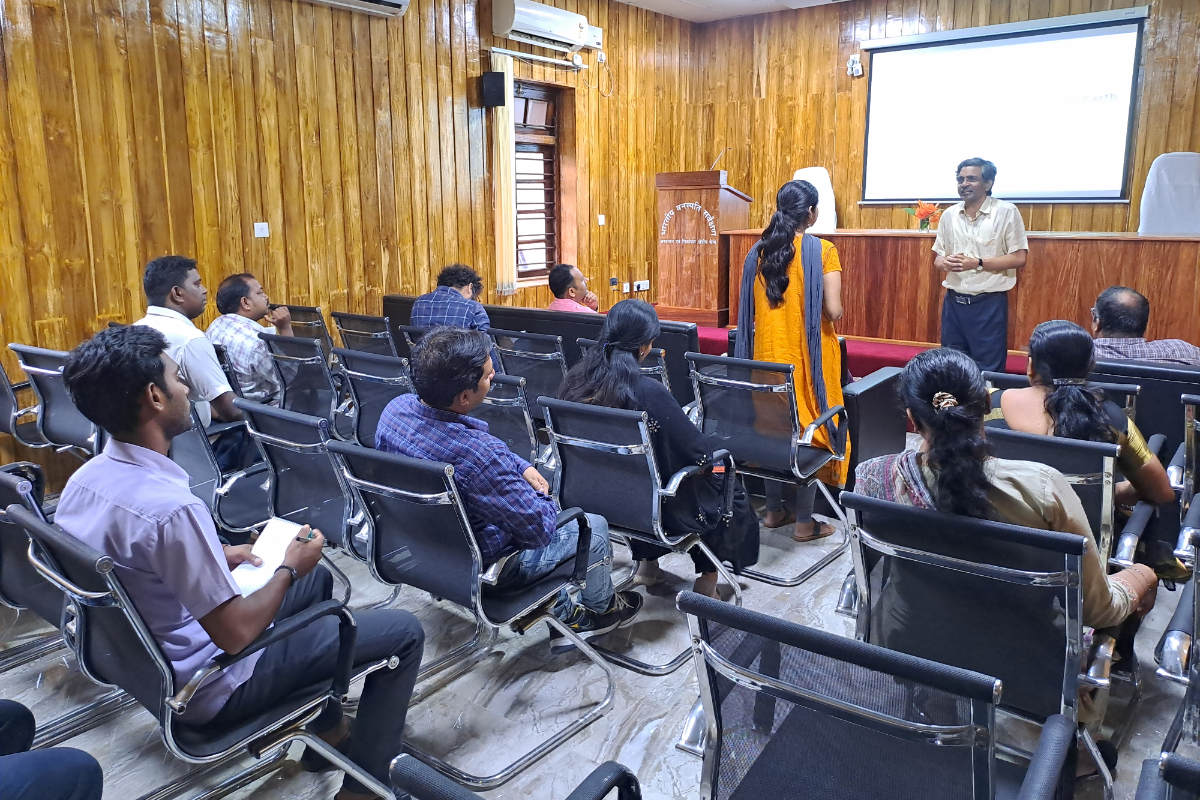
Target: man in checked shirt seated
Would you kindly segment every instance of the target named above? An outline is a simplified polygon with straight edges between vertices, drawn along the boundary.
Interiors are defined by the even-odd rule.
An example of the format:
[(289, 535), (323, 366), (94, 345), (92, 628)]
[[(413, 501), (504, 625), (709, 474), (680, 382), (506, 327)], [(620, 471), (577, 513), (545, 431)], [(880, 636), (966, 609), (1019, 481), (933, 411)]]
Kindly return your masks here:
[[(377, 450), (453, 465), (455, 485), (462, 499), (486, 568), (515, 547), (518, 553), (501, 570), (496, 588), (514, 587), (535, 582), (575, 555), (579, 528), (575, 521), (556, 529), (557, 509), (546, 481), (533, 466), (513, 453), (501, 440), (488, 433), (487, 423), (466, 415), (483, 403), (495, 371), (490, 356), (491, 344), (485, 333), (445, 326), (428, 332), (412, 351), (410, 362), (415, 393), (392, 399), (381, 416), (376, 433)], [(641, 608), (643, 597), (634, 591), (614, 592), (611, 576), (611, 550), (606, 519), (588, 513), (591, 536), (591, 563), (601, 565), (589, 570), (579, 606), (572, 603), (564, 589), (553, 613), (579, 635), (596, 636), (629, 624)], [(551, 651), (559, 654), (574, 646), (552, 630)]]

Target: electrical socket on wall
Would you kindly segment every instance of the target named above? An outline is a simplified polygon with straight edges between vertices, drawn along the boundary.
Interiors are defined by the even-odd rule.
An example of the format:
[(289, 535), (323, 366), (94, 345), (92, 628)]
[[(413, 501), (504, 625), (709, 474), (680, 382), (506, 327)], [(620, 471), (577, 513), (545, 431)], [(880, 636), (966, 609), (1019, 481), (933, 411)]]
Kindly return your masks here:
[(650, 283), (649, 280), (643, 280), (639, 281), (634, 281), (634, 291), (648, 291), (650, 287)]
[(630, 283), (625, 281), (622, 285), (623, 294), (624, 293), (628, 294), (630, 291)]
[(267, 238), (269, 235), (269, 224), (266, 222), (256, 222), (254, 225), (254, 234), (255, 238)]
[(601, 214), (598, 217), (598, 226), (606, 226), (606, 220), (605, 215)]

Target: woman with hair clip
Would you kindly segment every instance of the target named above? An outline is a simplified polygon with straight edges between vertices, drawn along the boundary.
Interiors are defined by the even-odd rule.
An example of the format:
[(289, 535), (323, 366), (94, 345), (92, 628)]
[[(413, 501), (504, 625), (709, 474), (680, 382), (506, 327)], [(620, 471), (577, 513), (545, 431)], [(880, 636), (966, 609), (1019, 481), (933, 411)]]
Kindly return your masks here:
[[(1108, 576), (1082, 505), (1063, 475), (1048, 465), (989, 457), (983, 424), (990, 405), (986, 385), (974, 360), (960, 351), (942, 347), (919, 354), (904, 368), (900, 380), (901, 401), (922, 441), (920, 449), (871, 459), (857, 465), (855, 492), (896, 503), (1039, 529), (1071, 533), (1087, 539), (1082, 565), (1083, 625), (1098, 629), (1118, 625), (1132, 615), (1143, 616), (1153, 607), (1158, 583), (1154, 571), (1142, 563)], [(1020, 605), (1020, 595), (997, 583), (995, 597), (980, 589), (978, 583), (959, 585), (952, 575), (942, 574), (932, 581), (921, 565), (894, 562), (882, 588), (881, 613), (873, 623), (872, 641), (885, 647), (910, 652), (906, 642), (919, 642), (922, 656), (954, 664), (963, 656), (961, 644), (946, 638), (945, 631), (976, 623), (982, 608), (988, 617), (989, 634), (1000, 640), (1054, 642), (1054, 636), (1030, 637), (1030, 629), (1040, 626), (1061, 630), (1061, 618), (1041, 619)], [(1096, 732), (1105, 710), (1090, 700), (1088, 691), (1081, 698), (1078, 720)], [(1030, 663), (1061, 658), (1061, 648), (1041, 654), (1021, 651)], [(909, 599), (920, 596), (919, 607), (943, 609), (936, 619), (910, 610)], [(1089, 774), (1096, 766), (1081, 752), (1078, 775)], [(1115, 765), (1115, 747), (1109, 749)]]
[[(631, 299), (618, 302), (608, 313), (600, 333), (599, 342), (568, 372), (558, 396), (569, 401), (647, 412), (656, 464), (664, 484), (676, 471), (692, 465), (711, 465), (714, 448), (690, 421), (674, 397), (662, 383), (640, 373), (639, 365), (660, 333), (660, 323), (652, 306), (641, 300)], [(758, 557), (758, 525), (736, 474), (710, 472), (685, 481), (674, 498), (665, 498), (663, 509), (663, 528), (673, 534), (696, 532), (717, 558), (732, 565), (735, 573), (755, 563)], [(634, 560), (639, 562), (635, 582), (649, 586), (664, 582), (667, 574), (657, 565), (657, 559), (669, 551), (662, 547), (633, 541), (631, 545)], [(704, 553), (695, 548), (690, 553), (698, 574), (693, 591), (718, 599), (716, 568)], [(724, 508), (727, 480), (736, 481), (732, 509)]]
[(1087, 388), (1086, 380), (1094, 365), (1092, 337), (1079, 325), (1065, 320), (1052, 320), (1040, 324), (1034, 329), (1029, 342), (1028, 388), (992, 391), (986, 424), (1033, 434), (1119, 444), (1118, 467), (1124, 479), (1116, 485), (1116, 500), (1121, 505), (1132, 506), (1142, 499), (1155, 503), (1172, 502), (1175, 496), (1164, 467), (1149, 449), (1140, 431), (1117, 404), (1105, 399), (1101, 393)]
[[(753, 246), (744, 264), (738, 313), (739, 327), (734, 356), (769, 362), (794, 364), (798, 422), (802, 430), (831, 407), (843, 404), (841, 351), (833, 323), (842, 317), (841, 266), (836, 248), (830, 242), (805, 233), (818, 219), (818, 192), (810, 182), (795, 180), (785, 183), (777, 193), (776, 210), (761, 239)], [(768, 528), (777, 528), (794, 521), (793, 539), (803, 542), (826, 537), (834, 532), (832, 525), (816, 523), (811, 517), (817, 489), (816, 483), (797, 489), (794, 515), (786, 513), (782, 500), (782, 483), (768, 480), (766, 484), (766, 514), (763, 521)], [(846, 481), (849, 461), (832, 461), (818, 476), (827, 484), (841, 487)], [(832, 423), (815, 433), (813, 444), (833, 450), (835, 430)]]

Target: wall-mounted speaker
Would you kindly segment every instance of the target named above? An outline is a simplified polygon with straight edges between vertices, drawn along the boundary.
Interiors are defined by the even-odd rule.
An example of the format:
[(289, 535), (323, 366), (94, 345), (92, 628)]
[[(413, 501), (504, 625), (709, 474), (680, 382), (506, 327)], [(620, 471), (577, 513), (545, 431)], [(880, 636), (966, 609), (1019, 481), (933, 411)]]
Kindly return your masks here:
[(484, 108), (500, 107), (505, 105), (505, 73), (496, 71), (482, 72), (482, 104)]

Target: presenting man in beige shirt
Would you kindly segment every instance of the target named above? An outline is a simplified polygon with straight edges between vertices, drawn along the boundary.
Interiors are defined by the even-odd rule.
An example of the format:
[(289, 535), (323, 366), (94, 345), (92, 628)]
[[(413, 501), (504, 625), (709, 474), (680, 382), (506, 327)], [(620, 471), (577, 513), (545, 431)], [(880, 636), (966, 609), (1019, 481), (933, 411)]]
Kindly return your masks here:
[(941, 316), (941, 345), (966, 352), (984, 370), (1004, 372), (1007, 355), (1008, 302), (1007, 292), (1015, 286), (1017, 273), (1026, 263), (1028, 243), (1022, 217), (1014, 205), (991, 196), (997, 169), (992, 162), (979, 158), (970, 158), (960, 163), (957, 170), (958, 193), (962, 201), (950, 207), (941, 217), (933, 249), (935, 267), (946, 275), (942, 284), (946, 289)]

